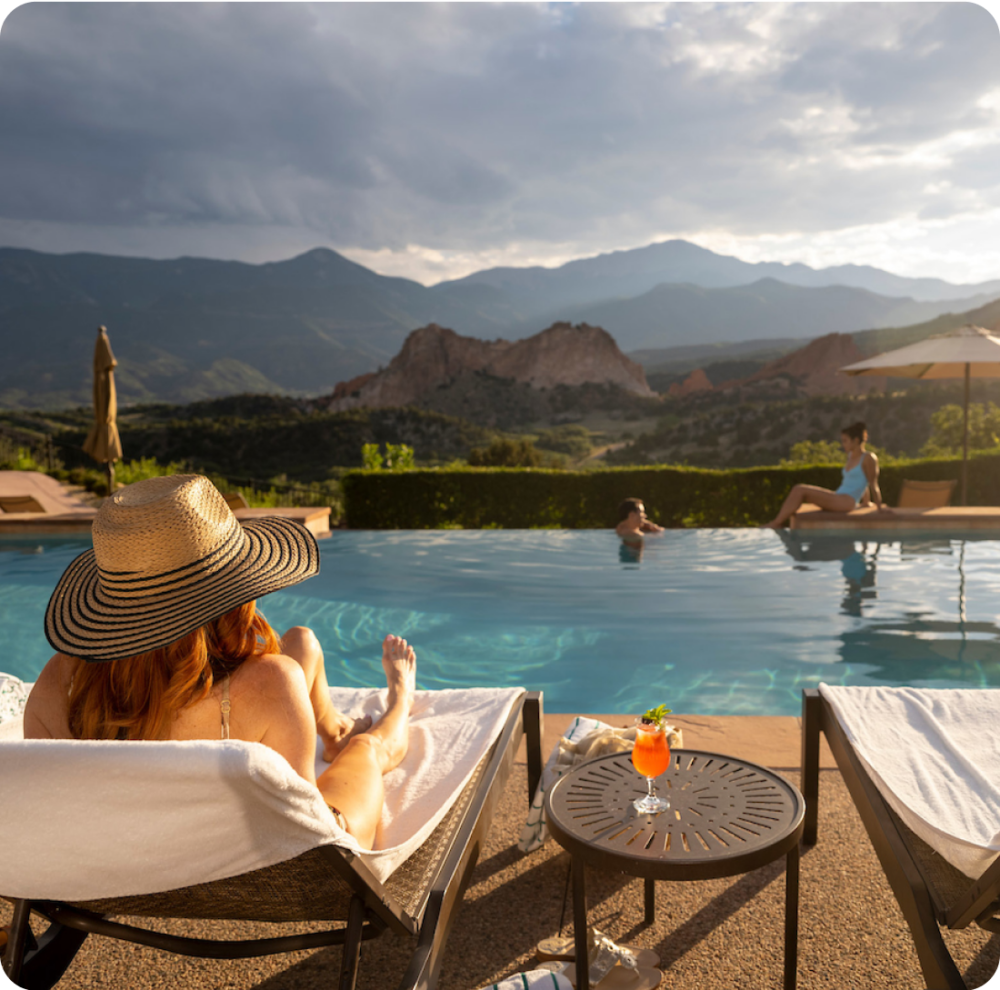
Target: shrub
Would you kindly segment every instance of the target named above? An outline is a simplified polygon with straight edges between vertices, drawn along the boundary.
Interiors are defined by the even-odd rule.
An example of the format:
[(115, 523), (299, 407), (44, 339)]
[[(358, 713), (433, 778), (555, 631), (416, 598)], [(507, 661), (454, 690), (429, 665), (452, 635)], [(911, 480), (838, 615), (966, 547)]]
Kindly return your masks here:
[[(611, 528), (617, 523), (616, 507), (625, 496), (643, 497), (650, 518), (666, 527), (752, 527), (773, 518), (792, 484), (802, 482), (834, 489), (841, 483), (841, 468), (827, 465), (797, 465), (793, 467), (744, 468), (726, 471), (672, 466), (629, 467), (577, 472), (499, 468), (463, 468), (418, 470), (406, 473), (350, 471), (342, 479), (347, 524), (354, 528), (384, 529), (467, 528), (501, 527), (506, 528)], [(962, 461), (950, 460), (895, 461), (881, 473), (880, 486), (888, 504), (896, 502), (903, 478), (914, 480), (958, 479)], [(1000, 455), (981, 454), (969, 459), (969, 505), (994, 505), (1000, 486)]]
[(16, 446), (0, 437), (0, 470), (33, 471), (44, 471), (44, 467), (37, 461), (35, 456), (28, 448)]
[(385, 443), (385, 455), (380, 453), (379, 443), (364, 443), (362, 447), (362, 462), (365, 469), (378, 471), (382, 469), (400, 471), (413, 469), (415, 465), (413, 448), (405, 444)]
[(577, 424), (565, 424), (551, 429), (540, 431), (535, 441), (535, 446), (542, 449), (565, 454), (577, 459), (583, 458), (591, 452), (592, 446), (590, 431)]
[[(964, 417), (962, 406), (950, 404), (940, 407), (931, 417), (931, 436), (920, 452), (926, 457), (946, 457), (961, 453), (962, 445)], [(970, 450), (987, 450), (996, 448), (1000, 443), (1000, 408), (992, 402), (985, 403), (971, 403), (969, 407), (968, 426), (968, 445)]]
[(530, 441), (522, 439), (516, 440), (505, 438), (495, 439), (487, 448), (474, 448), (469, 452), (468, 463), (474, 467), (538, 467), (542, 460), (541, 454)]

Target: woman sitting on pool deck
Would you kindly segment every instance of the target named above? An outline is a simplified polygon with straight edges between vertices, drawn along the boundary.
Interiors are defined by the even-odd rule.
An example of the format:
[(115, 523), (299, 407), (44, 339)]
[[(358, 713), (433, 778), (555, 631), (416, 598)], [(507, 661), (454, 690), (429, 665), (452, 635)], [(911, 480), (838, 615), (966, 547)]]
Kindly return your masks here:
[(804, 503), (814, 504), (827, 511), (848, 512), (860, 505), (869, 503), (868, 491), (879, 511), (891, 511), (884, 505), (878, 483), (879, 466), (876, 455), (865, 450), (868, 434), (866, 426), (863, 422), (858, 422), (842, 430), (840, 442), (848, 458), (844, 467), (842, 484), (835, 492), (818, 486), (797, 484), (792, 488), (776, 517), (765, 528), (781, 528)]
[[(29, 696), (24, 713), (24, 738), (189, 740), (229, 738), (263, 743), (282, 755), (305, 780), (316, 785), (340, 825), (371, 850), (384, 803), (383, 775), (400, 763), (407, 751), (409, 717), (414, 698), (416, 658), (405, 640), (390, 635), (384, 640), (382, 661), (388, 684), (387, 710), (376, 724), (343, 716), (331, 708), (321, 646), (312, 631), (296, 626), (279, 638), (256, 608), (255, 598), (302, 581), (319, 572), (319, 552), (313, 535), (297, 523), (280, 517), (262, 517), (240, 525), (217, 489), (203, 476), (173, 476), (144, 480), (121, 489), (103, 503), (93, 523), (93, 546), (70, 563), (52, 595), (45, 617), (46, 638), (58, 652), (46, 664)], [(318, 735), (330, 767), (317, 779), (314, 771)]]

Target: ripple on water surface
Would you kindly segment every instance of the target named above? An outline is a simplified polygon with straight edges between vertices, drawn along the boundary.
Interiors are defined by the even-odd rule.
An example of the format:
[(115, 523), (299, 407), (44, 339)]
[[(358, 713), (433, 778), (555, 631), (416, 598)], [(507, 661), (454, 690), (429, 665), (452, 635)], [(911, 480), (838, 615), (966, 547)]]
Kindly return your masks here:
[[(820, 683), (1000, 687), (1000, 558), (997, 541), (927, 535), (868, 541), (837, 535), (809, 538), (746, 529), (671, 531), (649, 540), (639, 556), (606, 531), (450, 531), (338, 532), (322, 543), (322, 572), (317, 578), (263, 599), (262, 608), (279, 631), (293, 624), (311, 625), (323, 641), (331, 682), (357, 685), (381, 683), (380, 641), (390, 631), (409, 639), (418, 650), (422, 688), (523, 684), (543, 691), (551, 711), (632, 711), (662, 700), (675, 710), (711, 714), (799, 714), (801, 689)], [(37, 541), (0, 554), (0, 625), (9, 651), (0, 668), (32, 680), (50, 652), (41, 634), (42, 615), (58, 574), (85, 545), (76, 541)]]

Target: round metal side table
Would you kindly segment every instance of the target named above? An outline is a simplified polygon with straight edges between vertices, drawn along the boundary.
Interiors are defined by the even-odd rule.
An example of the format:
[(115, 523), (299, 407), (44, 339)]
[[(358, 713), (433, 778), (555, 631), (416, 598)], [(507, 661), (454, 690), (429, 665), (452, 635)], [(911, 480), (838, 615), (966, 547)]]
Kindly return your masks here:
[[(545, 797), (550, 834), (572, 855), (574, 925), (577, 961), (587, 959), (585, 869), (591, 867), (644, 878), (645, 921), (654, 921), (654, 885), (656, 880), (692, 880), (718, 878), (746, 873), (786, 855), (784, 989), (795, 990), (797, 966), (799, 845), (803, 830), (805, 802), (799, 790), (774, 771), (750, 762), (705, 751), (685, 749), (673, 751), (669, 768), (656, 779), (657, 794), (670, 799), (671, 808), (656, 815), (640, 814), (631, 803), (646, 792), (645, 780), (633, 767), (628, 753), (611, 754), (580, 765), (558, 780)], [(586, 966), (577, 966), (577, 990), (590, 990)]]

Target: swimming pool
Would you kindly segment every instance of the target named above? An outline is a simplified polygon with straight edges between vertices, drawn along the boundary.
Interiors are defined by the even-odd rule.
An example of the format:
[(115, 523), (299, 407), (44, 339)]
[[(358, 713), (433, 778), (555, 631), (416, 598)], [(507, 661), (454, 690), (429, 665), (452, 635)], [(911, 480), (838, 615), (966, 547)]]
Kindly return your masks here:
[[(380, 685), (379, 643), (388, 631), (405, 637), (418, 649), (418, 685), (425, 688), (519, 684), (544, 691), (548, 711), (634, 712), (662, 701), (677, 712), (709, 714), (799, 714), (801, 688), (819, 683), (1000, 687), (1000, 542), (967, 536), (911, 535), (862, 540), (838, 535), (800, 537), (750, 529), (677, 530), (649, 540), (640, 560), (607, 531), (342, 531), (321, 542), (323, 572), (311, 581), (261, 599), (261, 607), (278, 632), (294, 624), (312, 625), (322, 639), (331, 683)], [(44, 610), (58, 574), (89, 541), (35, 538), (3, 541), (0, 554), (0, 632), (5, 646), (0, 669), (32, 681), (51, 652), (41, 632)]]

